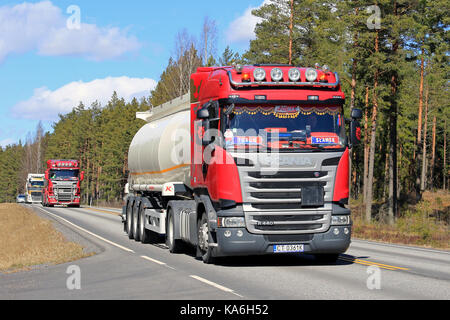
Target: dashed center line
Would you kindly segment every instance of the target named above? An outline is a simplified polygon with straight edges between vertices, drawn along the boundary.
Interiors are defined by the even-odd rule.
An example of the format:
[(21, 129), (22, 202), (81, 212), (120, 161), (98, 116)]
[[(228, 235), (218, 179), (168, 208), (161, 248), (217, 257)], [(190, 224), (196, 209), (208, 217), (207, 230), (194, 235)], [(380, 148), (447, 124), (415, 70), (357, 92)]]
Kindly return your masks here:
[(190, 277), (197, 280), (214, 287), (225, 292), (231, 293), (242, 298), (243, 298), (243, 296), (238, 294), (233, 290), (223, 286), (216, 283), (203, 278), (195, 275), (190, 275)]

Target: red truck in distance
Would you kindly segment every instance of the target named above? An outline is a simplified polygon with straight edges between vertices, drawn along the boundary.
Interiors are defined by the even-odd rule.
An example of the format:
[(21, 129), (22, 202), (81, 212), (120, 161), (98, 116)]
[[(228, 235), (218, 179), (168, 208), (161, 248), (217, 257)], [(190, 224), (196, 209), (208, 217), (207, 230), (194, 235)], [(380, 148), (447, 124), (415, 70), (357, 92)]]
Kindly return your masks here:
[(84, 179), (84, 171), (80, 172), (79, 163), (77, 160), (47, 160), (47, 169), (45, 173), (45, 183), (42, 195), (43, 199), (42, 203), (44, 207), (53, 207), (57, 205), (72, 207), (80, 207), (81, 193), (81, 183)]

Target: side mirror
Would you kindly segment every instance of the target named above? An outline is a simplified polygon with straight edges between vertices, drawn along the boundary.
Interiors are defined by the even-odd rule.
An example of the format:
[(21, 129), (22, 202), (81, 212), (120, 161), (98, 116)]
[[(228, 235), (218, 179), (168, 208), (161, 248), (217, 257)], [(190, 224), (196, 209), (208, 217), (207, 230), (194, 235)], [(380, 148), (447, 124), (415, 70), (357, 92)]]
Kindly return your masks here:
[(209, 111), (205, 108), (198, 110), (197, 113), (197, 118), (203, 120), (204, 120), (208, 119), (210, 115), (209, 116)]
[(354, 119), (358, 120), (362, 119), (363, 114), (362, 113), (361, 109), (356, 109), (356, 108), (352, 110), (351, 114), (351, 118)]
[(80, 181), (81, 183), (84, 179), (85, 172), (83, 170), (80, 175)]
[(359, 121), (357, 119), (353, 119), (350, 124), (350, 138), (351, 146), (353, 147), (359, 145), (359, 144), (361, 140), (361, 129)]

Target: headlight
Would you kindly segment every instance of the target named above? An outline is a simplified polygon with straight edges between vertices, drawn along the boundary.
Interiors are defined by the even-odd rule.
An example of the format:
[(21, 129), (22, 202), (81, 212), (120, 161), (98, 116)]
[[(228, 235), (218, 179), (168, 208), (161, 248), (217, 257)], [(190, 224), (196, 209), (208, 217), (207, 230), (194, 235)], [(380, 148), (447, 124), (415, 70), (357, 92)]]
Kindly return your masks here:
[(245, 227), (245, 218), (243, 217), (220, 217), (222, 218), (218, 218), (218, 227), (227, 228), (241, 228)]
[(266, 73), (264, 69), (262, 68), (256, 68), (253, 73), (254, 79), (257, 81), (262, 81), (266, 79)]
[(332, 216), (332, 220), (331, 224), (334, 225), (350, 225), (351, 222), (349, 214), (344, 216)]
[(281, 69), (279, 68), (275, 68), (271, 70), (271, 77), (273, 81), (278, 82), (282, 80), (283, 78), (283, 73)]
[(305, 74), (307, 81), (311, 82), (315, 82), (317, 80), (318, 74), (316, 70), (310, 68), (308, 69), (307, 69)]
[(290, 68), (288, 75), (289, 75), (289, 79), (293, 82), (296, 82), (300, 80), (301, 75), (300, 70), (296, 68), (292, 68), (291, 70)]

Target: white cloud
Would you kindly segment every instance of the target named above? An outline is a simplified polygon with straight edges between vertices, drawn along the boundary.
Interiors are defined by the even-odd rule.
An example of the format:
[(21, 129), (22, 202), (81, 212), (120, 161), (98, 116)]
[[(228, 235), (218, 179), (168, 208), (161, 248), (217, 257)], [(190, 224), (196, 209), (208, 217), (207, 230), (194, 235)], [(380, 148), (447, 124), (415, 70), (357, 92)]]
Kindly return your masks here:
[(138, 98), (150, 95), (150, 91), (154, 89), (157, 83), (155, 80), (147, 78), (131, 78), (124, 76), (122, 77), (110, 77), (103, 79), (97, 79), (90, 82), (79, 81), (70, 83), (58, 89), (52, 91), (45, 87), (35, 89), (32, 97), (25, 101), (21, 101), (12, 108), (12, 113), (15, 117), (25, 119), (56, 120), (59, 114), (64, 114), (69, 112), (81, 102), (88, 107), (94, 102), (98, 101), (104, 106), (110, 99), (115, 90), (119, 97), (123, 97), (127, 101), (131, 101), (134, 97)]
[(244, 43), (249, 41), (255, 39), (255, 33), (254, 31), (256, 26), (262, 19), (253, 15), (252, 16), (252, 11), (259, 8), (264, 5), (269, 3), (271, 0), (264, 0), (262, 4), (258, 7), (251, 7), (247, 8), (243, 15), (231, 22), (229, 27), (226, 32), (227, 40), (231, 43)]
[(16, 143), (17, 142), (12, 139), (9, 138), (2, 140), (0, 142), (0, 147), (4, 148), (10, 145), (12, 145)]
[(103, 60), (119, 57), (128, 52), (136, 51), (141, 45), (136, 37), (127, 35), (126, 31), (116, 28), (99, 27), (93, 24), (80, 23), (80, 29), (68, 29), (67, 22), (71, 15), (63, 13), (60, 8), (53, 5), (51, 1), (43, 1), (36, 3), (24, 3), (14, 6), (0, 6), (0, 63), (10, 54), (19, 54), (31, 51), (36, 51), (42, 55), (48, 56), (71, 55), (81, 56), (93, 60)]

